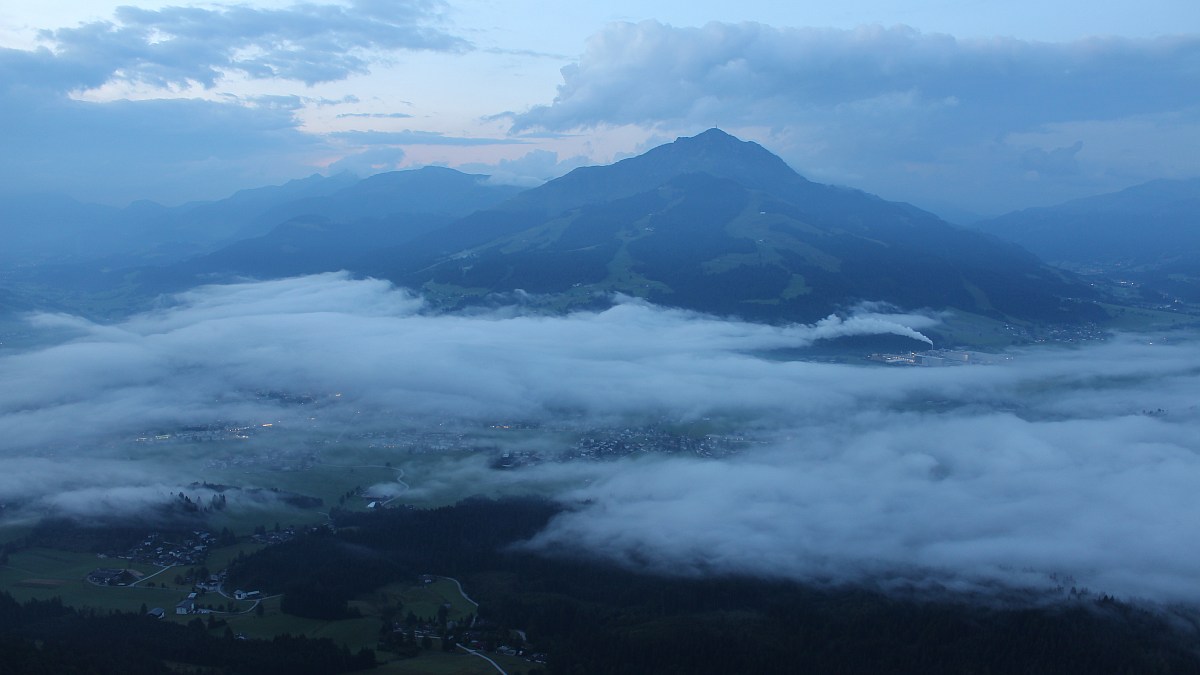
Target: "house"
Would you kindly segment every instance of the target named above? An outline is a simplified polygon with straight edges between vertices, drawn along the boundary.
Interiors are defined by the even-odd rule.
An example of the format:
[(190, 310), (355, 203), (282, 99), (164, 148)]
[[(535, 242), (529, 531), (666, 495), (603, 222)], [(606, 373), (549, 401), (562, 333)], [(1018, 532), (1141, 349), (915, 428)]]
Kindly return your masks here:
[(155, 607), (147, 612), (147, 616), (151, 616), (158, 619), (163, 619), (165, 616), (165, 609), (159, 607)]
[(175, 612), (178, 615), (187, 615), (195, 612), (195, 599), (189, 598), (180, 602), (176, 605)]
[(235, 599), (240, 600), (252, 600), (256, 599), (261, 595), (261, 591), (244, 591), (239, 589), (234, 592)]

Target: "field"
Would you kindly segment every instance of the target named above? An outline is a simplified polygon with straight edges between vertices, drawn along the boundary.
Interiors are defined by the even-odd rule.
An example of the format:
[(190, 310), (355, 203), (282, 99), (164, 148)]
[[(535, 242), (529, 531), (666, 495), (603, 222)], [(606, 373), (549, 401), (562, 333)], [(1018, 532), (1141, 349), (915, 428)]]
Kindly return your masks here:
[[(498, 671), (485, 660), (459, 649), (452, 653), (441, 652), (437, 639), (433, 649), (424, 651), (416, 657), (409, 659), (395, 659), (365, 673), (372, 675), (495, 675)], [(501, 665), (509, 675), (523, 674), (538, 666), (519, 658), (493, 654), (488, 654), (489, 658)], [(387, 653), (378, 653), (381, 660), (387, 657)]]
[[(162, 569), (118, 559), (100, 558), (93, 554), (34, 548), (11, 554), (8, 566), (0, 567), (0, 590), (12, 594), (17, 600), (61, 598), (66, 605), (107, 610), (138, 611), (142, 608), (162, 607), (167, 611), (166, 621), (189, 622), (198, 616), (176, 616), (172, 610), (191, 588), (173, 584), (174, 576), (180, 568)], [(200, 597), (199, 604), (220, 607), (227, 604), (236, 607), (237, 614), (213, 613), (213, 618), (226, 620), (231, 630), (253, 638), (268, 638), (284, 633), (331, 639), (354, 650), (376, 647), (383, 607), (401, 602), (405, 613), (411, 611), (419, 617), (434, 617), (443, 604), (450, 604), (449, 619), (460, 619), (476, 610), (450, 579), (438, 578), (428, 585), (416, 581), (391, 584), (355, 599), (351, 604), (364, 615), (359, 618), (331, 622), (288, 615), (279, 611), (279, 597), (266, 598), (262, 617), (252, 610), (254, 603), (227, 599), (212, 593)], [(395, 660), (371, 672), (386, 673), (447, 673), (467, 675), (496, 672), (486, 661), (465, 653), (443, 654), (436, 639), (435, 647), (412, 659)], [(99, 567), (127, 568), (143, 575), (145, 580), (135, 586), (98, 586), (86, 580), (87, 573)], [(215, 550), (209, 561), (210, 569), (216, 570), (240, 550), (248, 553), (262, 545), (246, 544)], [(520, 659), (494, 655), (497, 660), (506, 659), (518, 667), (530, 665)], [(377, 652), (381, 662), (393, 657), (389, 652)]]
[(1102, 305), (1112, 318), (1108, 323), (1107, 327), (1114, 330), (1137, 331), (1167, 329), (1185, 327), (1200, 322), (1200, 318), (1194, 314), (1112, 305)]
[[(10, 554), (9, 565), (0, 568), (0, 589), (21, 601), (34, 598), (43, 599), (59, 596), (68, 606), (137, 611), (141, 606), (171, 608), (184, 597), (185, 591), (172, 585), (166, 588), (141, 584), (129, 587), (107, 587), (94, 585), (85, 579), (88, 572), (101, 567), (122, 569), (127, 568), (147, 576), (157, 572), (159, 568), (113, 559), (102, 559), (92, 554), (70, 552), (41, 548), (35, 548)], [(167, 575), (161, 575), (153, 580), (166, 580)]]

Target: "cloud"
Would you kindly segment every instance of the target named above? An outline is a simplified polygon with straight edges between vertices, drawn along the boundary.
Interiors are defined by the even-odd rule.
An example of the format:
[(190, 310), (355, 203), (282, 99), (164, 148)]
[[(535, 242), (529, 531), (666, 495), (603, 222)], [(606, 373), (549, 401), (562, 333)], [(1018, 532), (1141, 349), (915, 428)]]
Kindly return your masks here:
[(329, 166), (330, 174), (346, 171), (361, 176), (367, 176), (384, 171), (389, 171), (399, 169), (406, 154), (400, 147), (384, 145), (372, 147), (353, 154), (349, 154)]
[[(445, 4), (432, 0), (392, 3), (358, 0), (345, 4), (299, 3), (283, 9), (263, 9), (240, 5), (207, 8), (170, 6), (154, 10), (125, 6), (117, 9), (111, 21), (97, 21), (41, 32), (42, 47), (31, 50), (0, 49), (0, 145), (6, 148), (0, 170), (8, 178), (4, 191), (66, 193), (78, 199), (119, 204), (147, 198), (170, 202), (217, 198), (247, 187), (280, 182), (309, 173), (345, 151), (341, 143), (304, 131), (296, 113), (303, 108), (337, 102), (292, 95), (236, 96), (212, 93), (188, 98), (196, 85), (211, 89), (228, 78), (291, 80), (313, 85), (369, 72), (372, 65), (392, 58), (397, 51), (462, 52), (471, 48), (467, 42), (446, 32), (441, 25)], [(113, 97), (104, 87), (123, 82), (139, 93), (137, 100)]]
[(1048, 151), (1037, 148), (1033, 148), (1025, 152), (1022, 157), (1022, 166), (1028, 170), (1039, 174), (1060, 175), (1070, 175), (1079, 173), (1079, 166), (1076, 158), (1083, 145), (1083, 141), (1078, 141), (1071, 146), (1058, 148)]
[[(692, 457), (639, 453), (616, 461), (551, 461), (506, 471), (489, 470), (486, 456), (448, 455), (428, 470), (379, 487), (395, 494), (441, 499), (481, 492), (547, 491), (571, 508), (528, 544), (539, 550), (600, 555), (632, 566), (682, 574), (741, 573), (818, 582), (921, 583), (976, 589), (993, 583), (1051, 586), (1050, 574), (1099, 591), (1166, 600), (1199, 600), (1200, 575), (1190, 563), (1200, 546), (1191, 533), (1200, 513), (1193, 491), (1200, 474), (1200, 346), (1191, 335), (1149, 340), (1131, 335), (1072, 349), (1044, 347), (1015, 351), (996, 365), (910, 368), (788, 360), (779, 356), (839, 335), (887, 333), (915, 337), (939, 319), (869, 304), (810, 325), (772, 326), (732, 321), (625, 299), (607, 310), (548, 317), (511, 308), (465, 314), (431, 312), (417, 296), (381, 281), (329, 275), (196, 288), (162, 309), (104, 325), (56, 313), (34, 315), (34, 327), (56, 337), (46, 346), (0, 357), (0, 477), (0, 501), (37, 499), (40, 504), (139, 503), (170, 486), (196, 480), (176, 445), (133, 442), (134, 437), (213, 422), (274, 424), (274, 433), (333, 438), (348, 429), (405, 434), (397, 429), (484, 429), (498, 420), (540, 421), (544, 430), (493, 442), (555, 459), (584, 431), (654, 424), (689, 425), (747, 439), (729, 456)], [(376, 448), (372, 457), (405, 466), (404, 454)]]
[[(811, 326), (778, 327), (731, 322), (629, 300), (606, 311), (557, 318), (500, 313), (470, 316), (421, 314), (422, 301), (381, 281), (354, 281), (342, 273), (278, 281), (205, 287), (178, 296), (179, 306), (107, 326), (58, 315), (35, 315), (35, 326), (83, 333), (76, 340), (2, 361), (0, 371), (10, 386), (0, 393), (0, 417), (12, 432), (2, 444), (34, 444), (92, 432), (111, 433), (243, 415), (256, 400), (233, 398), (215, 407), (209, 403), (234, 393), (268, 389), (305, 392), (343, 391), (367, 402), (399, 404), (415, 413), (472, 417), (545, 414), (552, 409), (567, 408), (620, 414), (651, 409), (692, 409), (696, 415), (720, 405), (723, 377), (745, 364), (751, 376), (769, 364), (733, 353), (739, 350), (797, 347), (837, 335), (890, 333), (915, 336), (915, 330), (880, 315), (828, 319)], [(727, 405), (745, 408), (791, 408), (766, 381), (762, 392)], [(627, 391), (626, 381), (641, 380), (641, 392)], [(561, 372), (576, 372), (578, 380), (562, 381)], [(694, 385), (692, 394), (677, 391), (685, 381)], [(188, 373), (189, 385), (179, 387), (179, 373)], [(717, 370), (693, 369), (698, 359)], [(380, 368), (381, 359), (394, 367)]]
[[(843, 182), (910, 199), (933, 194), (959, 173), (993, 190), (998, 177), (1007, 202), (1080, 189), (1076, 183), (1031, 187), (1022, 159), (1054, 148), (1008, 147), (1007, 136), (1078, 121), (1121, 121), (1168, 112), (1184, 114), (1181, 130), (1200, 125), (1200, 110), (1188, 92), (1200, 73), (1200, 36), (1187, 35), (1135, 40), (1097, 37), (1058, 44), (1005, 38), (964, 40), (903, 27), (842, 30), (711, 23), (701, 28), (683, 28), (647, 21), (611, 24), (590, 39), (578, 62), (565, 68), (554, 101), (513, 116), (513, 133), (542, 129), (560, 131), (622, 125), (638, 125), (689, 132), (713, 126), (747, 130), (815, 178)], [(987, 199), (986, 192), (963, 181), (962, 191), (977, 200)], [(1102, 174), (1109, 166), (1092, 165), (1089, 173)], [(1123, 142), (1134, 149), (1139, 138), (1130, 137)], [(905, 173), (917, 174), (918, 181), (905, 180)]]
[(557, 152), (538, 149), (514, 159), (502, 159), (495, 164), (471, 163), (461, 165), (457, 168), (463, 172), (488, 174), (492, 183), (533, 187), (563, 175), (576, 168), (592, 164), (586, 156), (578, 155), (560, 160)]
[(161, 99), (96, 103), (45, 93), (4, 99), (12, 103), (0, 105), (0, 140), (7, 150), (0, 159), (0, 172), (7, 176), (5, 192), (64, 192), (80, 198), (109, 204), (150, 197), (170, 201), (223, 196), (243, 187), (285, 180), (329, 150), (321, 139), (301, 132), (288, 99), (251, 102), (219, 102), (197, 99)]
[(938, 415), (847, 415), (827, 427), (797, 430), (797, 439), (729, 461), (703, 462), (673, 459), (631, 465), (569, 495), (578, 508), (559, 518), (531, 542), (536, 549), (584, 551), (669, 574), (740, 573), (815, 582), (933, 582), (958, 588), (978, 588), (988, 582), (1051, 587), (1051, 574), (1074, 578), (1081, 587), (1164, 600), (1197, 600), (1196, 573), (1184, 563), (1200, 549), (1184, 532), (1200, 511), (1189, 496), (1197, 470), (1194, 444), (1181, 426), (1138, 416), (1101, 420), (1032, 421), (1005, 414)]
[(396, 113), (345, 113), (339, 114), (335, 117), (339, 119), (348, 118), (361, 118), (384, 119), (398, 119), (411, 118), (412, 115), (405, 113)]
[(1142, 40), (1096, 38), (1061, 44), (1028, 42), (1015, 39), (959, 40), (947, 35), (925, 34), (909, 27), (865, 27), (857, 30), (783, 29), (757, 24), (709, 24), (702, 28), (678, 28), (647, 21), (637, 24), (615, 23), (592, 38), (578, 63), (563, 70), (563, 82), (553, 103), (517, 116), (514, 131), (535, 127), (567, 129), (605, 124), (647, 124), (728, 114), (744, 125), (778, 122), (779, 113), (841, 112), (869, 116), (917, 113), (922, 117), (943, 116), (995, 133), (1073, 119), (1104, 119), (1193, 106), (1195, 101), (1180, 86), (1197, 76), (1200, 37), (1189, 36)]
[(57, 58), (68, 63), (85, 63), (106, 70), (109, 75), (161, 87), (184, 86), (194, 82), (210, 88), (227, 73), (238, 72), (252, 79), (281, 78), (312, 84), (345, 79), (351, 75), (365, 73), (381, 51), (400, 50), (466, 51), (469, 43), (438, 28), (445, 4), (430, 0), (386, 4), (357, 0), (348, 5), (301, 3), (282, 9), (263, 9), (242, 5), (208, 8), (170, 6), (155, 10), (126, 6), (117, 8), (114, 21), (93, 21), (76, 27), (42, 31), (41, 38), (52, 44)]
[(407, 130), (397, 131), (368, 131), (355, 130), (334, 132), (327, 135), (332, 138), (360, 145), (440, 145), (467, 146), (523, 144), (523, 140), (512, 138), (493, 138), (448, 136), (439, 132)]

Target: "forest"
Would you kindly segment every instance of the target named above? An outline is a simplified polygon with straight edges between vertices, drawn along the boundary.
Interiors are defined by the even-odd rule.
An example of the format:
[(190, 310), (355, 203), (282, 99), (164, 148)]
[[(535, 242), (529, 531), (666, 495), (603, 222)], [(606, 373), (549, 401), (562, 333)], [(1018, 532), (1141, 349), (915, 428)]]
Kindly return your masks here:
[(232, 567), (229, 578), (237, 583), (296, 596), (289, 611), (312, 616), (339, 617), (353, 596), (395, 580), (427, 573), (456, 577), (480, 604), (474, 626), (441, 626), (454, 641), (477, 641), (488, 650), (521, 630), (527, 638), (526, 649), (547, 654), (546, 670), (560, 674), (787, 672), (860, 673), (1200, 673), (1195, 625), (1181, 626), (1181, 618), (1075, 588), (1053, 597), (1002, 591), (966, 596), (946, 591), (799, 584), (791, 581), (720, 575), (698, 577), (653, 575), (571, 555), (549, 555), (523, 550), (518, 543), (542, 528), (562, 507), (539, 499), (470, 499), (450, 507), (333, 514), (336, 526), (247, 556)]

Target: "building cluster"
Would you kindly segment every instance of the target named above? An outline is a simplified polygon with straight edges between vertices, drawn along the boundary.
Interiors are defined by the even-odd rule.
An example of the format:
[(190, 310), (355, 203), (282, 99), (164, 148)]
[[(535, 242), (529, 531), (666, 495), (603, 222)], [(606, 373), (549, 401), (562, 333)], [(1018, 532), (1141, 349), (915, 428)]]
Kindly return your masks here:
[(251, 539), (255, 542), (265, 544), (276, 544), (285, 542), (295, 538), (296, 534), (295, 528), (291, 526), (284, 528), (278, 528), (278, 525), (275, 530), (271, 530), (260, 527), (251, 535)]
[(695, 435), (683, 434), (657, 427), (592, 430), (584, 434), (567, 453), (567, 458), (597, 460), (618, 458), (638, 453), (650, 452), (672, 454), (684, 454), (702, 457), (719, 457), (731, 455), (744, 448), (749, 441), (743, 434), (715, 434)]
[(134, 570), (127, 569), (105, 568), (97, 568), (88, 573), (87, 580), (92, 583), (97, 585), (114, 586), (125, 586), (135, 582), (141, 577), (140, 573)]
[(266, 449), (259, 452), (237, 452), (209, 459), (206, 463), (206, 467), (210, 469), (264, 469), (283, 472), (309, 470), (317, 464), (317, 455), (309, 450)]
[(196, 565), (204, 562), (210, 548), (216, 543), (215, 537), (207, 531), (193, 531), (187, 536), (173, 535), (171, 539), (159, 533), (151, 533), (143, 540), (118, 557), (133, 561), (152, 564), (163, 567), (181, 565)]
[(1011, 360), (1011, 356), (1000, 354), (991, 354), (980, 352), (957, 350), (935, 349), (922, 352), (892, 353), (874, 353), (866, 357), (870, 360), (892, 365), (900, 365), (930, 367), (936, 367), (970, 365), (987, 365), (999, 363)]
[(200, 443), (245, 440), (274, 426), (273, 423), (259, 424), (235, 424), (213, 423), (212, 424), (187, 426), (171, 430), (148, 431), (138, 435), (135, 440), (140, 443), (150, 443), (173, 442), (178, 443), (187, 442)]

